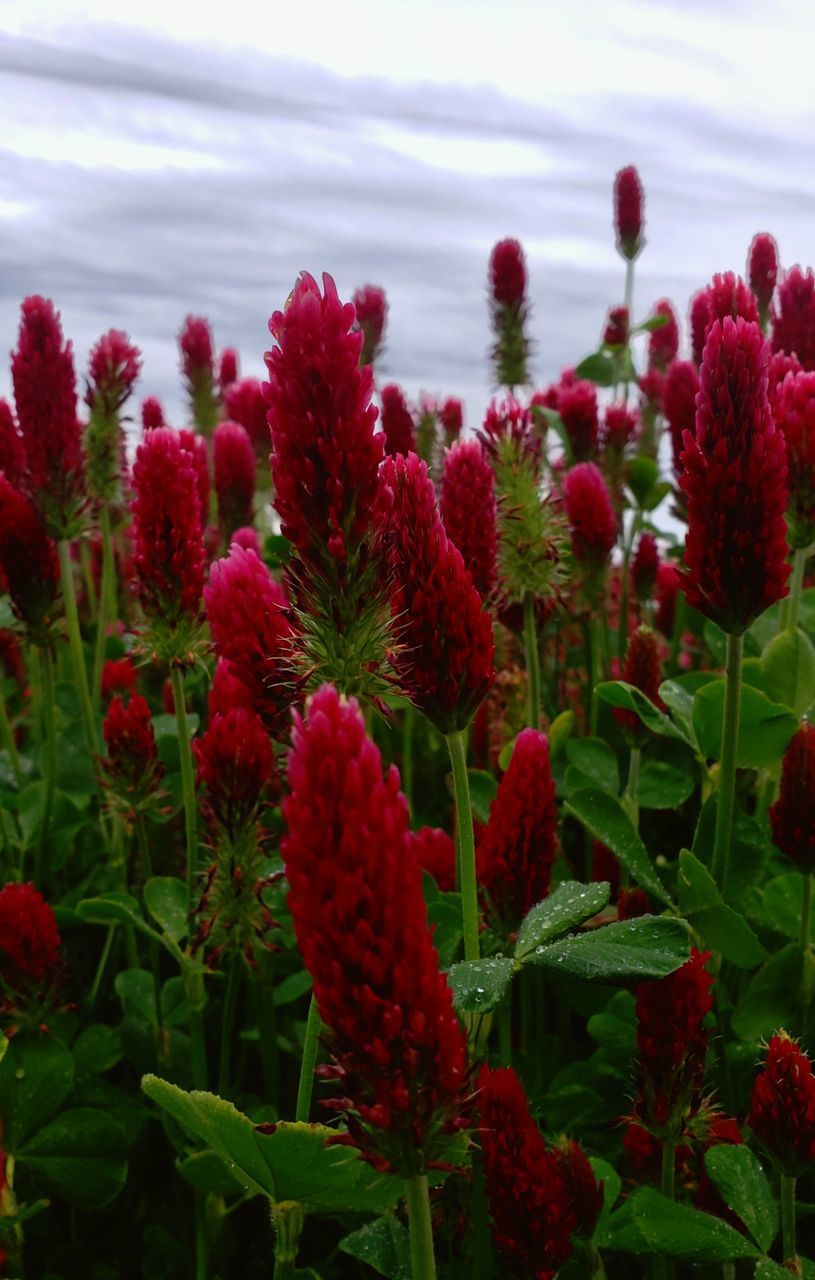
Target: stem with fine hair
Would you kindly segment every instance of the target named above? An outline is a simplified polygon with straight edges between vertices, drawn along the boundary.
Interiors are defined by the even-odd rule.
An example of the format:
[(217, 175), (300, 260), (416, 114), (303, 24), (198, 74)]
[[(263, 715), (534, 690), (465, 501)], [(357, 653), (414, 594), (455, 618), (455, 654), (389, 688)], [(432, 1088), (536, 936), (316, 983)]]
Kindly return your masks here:
[(717, 809), (712, 868), (713, 877), (722, 892), (726, 888), (735, 804), (735, 790), (740, 713), (743, 649), (743, 635), (731, 635), (727, 638), (727, 667), (726, 672), (724, 714)]
[(801, 949), (807, 951), (810, 944), (810, 930), (812, 906), (812, 889), (813, 877), (811, 872), (802, 874), (802, 902), (799, 937)]
[(427, 1175), (416, 1175), (405, 1179), (405, 1191), (408, 1210), (411, 1268), (412, 1280), (435, 1280), (436, 1272)]
[(84, 732), (91, 759), (95, 760), (98, 753), (98, 742), (89, 690), (80, 629), (73, 572), (70, 555), (70, 543), (63, 539), (58, 544), (61, 575), (61, 581), (71, 655)]
[(478, 960), (480, 956), (479, 925), (476, 866), (473, 821), (466, 761), (466, 730), (458, 730), (450, 733), (446, 736), (452, 767), (456, 813), (456, 826), (459, 866), (459, 879), (462, 901), (464, 953), (466, 961)]
[(540, 724), (541, 694), (541, 682), (540, 659), (535, 611), (535, 597), (527, 591), (523, 599), (524, 640), (528, 685), (528, 723), (531, 728), (538, 729)]
[(198, 856), (197, 831), (197, 814), (193, 762), (185, 707), (183, 674), (179, 667), (173, 666), (171, 670), (171, 680), (178, 731), (179, 751), (181, 769), (183, 804), (185, 820), (186, 878), (188, 913), (191, 919), (194, 911), (194, 895)]
[(54, 656), (53, 651), (48, 645), (39, 649), (42, 677), (43, 710), (46, 756), (46, 787), (41, 825), (35, 858), (34, 883), (41, 888), (44, 868), (45, 853), (47, 845), (56, 786), (57, 762), (55, 701)]
[(796, 1237), (796, 1178), (782, 1173), (780, 1177), (781, 1197), (782, 1251), (784, 1264), (795, 1263), (797, 1258)]
[(801, 597), (806, 563), (809, 553), (809, 548), (795, 550), (793, 560), (793, 567), (788, 598), (785, 602), (786, 607), (786, 629), (793, 631), (797, 629)]
[(0, 673), (0, 740), (3, 746), (8, 753), (11, 766), (17, 786), (21, 786), (23, 777), (16, 743), (7, 710), (4, 692), (2, 686), (2, 676)]
[(295, 1120), (308, 1123), (310, 1116), (314, 1074), (318, 1053), (321, 1021), (316, 999), (312, 993), (308, 1013), (297, 1094)]
[(94, 710), (98, 709), (101, 693), (101, 678), (104, 661), (108, 624), (115, 622), (115, 610), (110, 608), (115, 588), (115, 566), (109, 508), (105, 505), (101, 508), (100, 519), (100, 528), (102, 536), (102, 570), (97, 621), (97, 629), (93, 673), (92, 696)]

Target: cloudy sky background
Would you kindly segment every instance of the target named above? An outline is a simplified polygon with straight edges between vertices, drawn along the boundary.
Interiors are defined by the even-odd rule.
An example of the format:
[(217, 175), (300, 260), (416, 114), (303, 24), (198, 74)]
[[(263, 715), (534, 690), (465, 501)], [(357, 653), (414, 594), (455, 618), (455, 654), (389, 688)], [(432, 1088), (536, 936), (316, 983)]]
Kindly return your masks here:
[[(815, 8), (805, 0), (701, 0), (518, 0), (232, 0), (225, 5), (149, 0), (124, 9), (105, 0), (0, 0), (0, 329), (5, 353), (15, 344), (19, 300), (34, 291), (55, 299), (83, 370), (89, 346), (108, 326), (124, 327), (145, 353), (140, 395), (159, 394), (177, 424), (183, 415), (175, 336), (187, 311), (209, 316), (219, 345), (237, 345), (245, 372), (261, 375), (269, 313), (286, 298), (299, 268), (333, 273), (343, 296), (368, 280), (386, 287), (391, 307), (387, 353), (379, 374), (409, 389), (465, 396), (472, 424), (490, 391), (485, 266), (494, 240), (514, 234), (523, 241), (529, 261), (538, 382), (544, 382), (595, 345), (607, 306), (622, 299), (623, 272), (611, 232), (611, 183), (617, 167), (636, 163), (647, 191), (647, 247), (637, 267), (636, 309), (642, 316), (659, 296), (671, 296), (683, 314), (690, 294), (717, 270), (743, 270), (747, 245), (757, 229), (775, 233), (785, 265), (815, 260)], [(9, 387), (5, 357), (0, 368), (0, 394)]]

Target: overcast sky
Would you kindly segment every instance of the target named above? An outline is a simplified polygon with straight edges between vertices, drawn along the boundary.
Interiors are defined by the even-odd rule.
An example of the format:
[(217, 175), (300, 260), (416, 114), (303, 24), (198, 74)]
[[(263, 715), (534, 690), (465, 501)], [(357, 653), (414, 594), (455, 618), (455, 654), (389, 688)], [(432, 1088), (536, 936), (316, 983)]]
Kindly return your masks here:
[[(269, 314), (284, 301), (300, 268), (333, 273), (343, 296), (365, 281), (384, 285), (391, 305), (388, 350), (380, 373), (418, 391), (465, 395), (472, 423), (489, 392), (485, 273), (490, 247), (501, 236), (518, 235), (529, 257), (538, 382), (583, 356), (596, 343), (607, 306), (621, 300), (623, 273), (611, 232), (611, 184), (616, 168), (634, 162), (647, 192), (647, 247), (637, 267), (636, 305), (641, 314), (665, 294), (684, 312), (689, 295), (719, 269), (743, 270), (747, 245), (757, 229), (775, 233), (785, 265), (815, 260), (815, 5), (803, 0), (589, 0), (263, 0), (211, 4), (150, 0), (119, 7), (106, 0), (0, 0), (0, 320), (6, 352), (15, 344), (19, 301), (33, 291), (55, 299), (83, 370), (89, 345), (109, 326), (125, 327), (146, 356), (140, 393), (161, 395), (177, 423), (182, 415), (175, 336), (188, 310), (210, 317), (218, 344), (239, 347), (245, 372), (261, 375)], [(4, 360), (0, 391), (9, 384)]]

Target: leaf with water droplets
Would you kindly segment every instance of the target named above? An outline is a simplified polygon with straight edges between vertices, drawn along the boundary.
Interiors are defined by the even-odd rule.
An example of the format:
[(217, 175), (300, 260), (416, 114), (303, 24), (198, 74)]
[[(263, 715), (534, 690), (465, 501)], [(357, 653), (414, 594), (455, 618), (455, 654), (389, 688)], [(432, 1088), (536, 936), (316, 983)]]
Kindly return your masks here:
[(20, 1032), (10, 1040), (0, 1061), (0, 1116), (4, 1120), (3, 1141), (4, 1148), (13, 1153), (33, 1134), (54, 1116), (70, 1093), (74, 1082), (74, 1059), (69, 1050), (53, 1037)]
[(388, 1280), (411, 1280), (410, 1248), (408, 1230), (390, 1214), (366, 1224), (358, 1230), (347, 1236), (340, 1243), (339, 1248), (345, 1253), (365, 1263)]
[(632, 981), (637, 982), (667, 976), (687, 960), (689, 953), (689, 935), (686, 923), (673, 917), (642, 916), (636, 919), (611, 923), (603, 927), (565, 938), (550, 945), (537, 947), (528, 959), (587, 981), (606, 982)]
[(566, 810), (574, 815), (593, 837), (609, 847), (629, 871), (634, 880), (646, 890), (650, 896), (667, 905), (672, 905), (670, 897), (654, 869), (646, 848), (627, 814), (615, 798), (596, 788), (587, 788), (570, 796), (565, 805)]
[(520, 926), (515, 953), (517, 959), (522, 961), (540, 945), (548, 943), (577, 927), (603, 910), (609, 901), (610, 887), (607, 881), (587, 884), (569, 881), (557, 886), (550, 896), (531, 909)]
[(453, 1003), (459, 1013), (484, 1014), (495, 1008), (503, 999), (508, 989), (516, 963), (513, 958), (497, 956), (477, 961), (465, 961), (453, 966), (448, 975), (453, 994)]
[(639, 1188), (630, 1199), (632, 1214), (637, 1227), (646, 1241), (656, 1252), (698, 1263), (713, 1263), (742, 1258), (759, 1258), (760, 1252), (745, 1236), (721, 1219), (689, 1206), (674, 1203), (651, 1188)]
[(755, 1154), (745, 1145), (718, 1144), (706, 1153), (705, 1160), (707, 1171), (727, 1206), (740, 1218), (764, 1253), (769, 1250), (778, 1232), (778, 1208), (766, 1175)]

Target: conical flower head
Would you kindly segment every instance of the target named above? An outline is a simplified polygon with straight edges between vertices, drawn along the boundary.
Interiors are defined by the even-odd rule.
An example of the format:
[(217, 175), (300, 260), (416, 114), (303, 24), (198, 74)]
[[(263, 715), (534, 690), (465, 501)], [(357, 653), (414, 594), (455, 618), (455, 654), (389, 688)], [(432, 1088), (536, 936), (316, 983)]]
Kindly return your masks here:
[(523, 385), (529, 381), (528, 364), (530, 345), (524, 329), (528, 315), (526, 266), (522, 247), (516, 239), (508, 238), (497, 243), (492, 250), (489, 267), (490, 314), (495, 340), (492, 355), (498, 385), (511, 388)]
[(262, 384), (257, 378), (245, 378), (231, 384), (227, 389), (224, 396), (224, 408), (227, 419), (242, 425), (249, 435), (258, 458), (268, 458), (270, 439), (270, 432), (267, 417), (267, 407)]
[(252, 524), (256, 468), (255, 455), (249, 435), (245, 428), (236, 423), (227, 421), (221, 423), (216, 427), (213, 438), (213, 453), (215, 488), (217, 494), (219, 523), (225, 537), (229, 539), (235, 530)]
[(368, 284), (354, 292), (352, 302), (356, 317), (356, 329), (363, 334), (363, 342), (360, 354), (360, 364), (364, 366), (374, 366), (383, 348), (388, 309), (386, 294), (381, 287)]
[(179, 343), (181, 371), (189, 399), (192, 420), (197, 430), (207, 436), (211, 434), (218, 420), (218, 401), (216, 396), (214, 343), (210, 324), (205, 318), (187, 315), (178, 338)]
[(636, 410), (629, 408), (625, 403), (607, 405), (604, 416), (602, 439), (602, 446), (605, 453), (610, 454), (615, 462), (621, 459), (627, 447), (636, 440), (640, 427), (640, 418)]
[(645, 983), (637, 991), (637, 1061), (634, 1118), (656, 1137), (675, 1141), (702, 1104), (708, 1037), (704, 1022), (713, 1005), (712, 980), (706, 966), (711, 953), (694, 951), (687, 962), (667, 977)]
[(557, 407), (568, 436), (574, 462), (586, 461), (595, 454), (598, 441), (599, 425), (597, 395), (594, 383), (581, 379), (576, 379), (560, 387)]
[(124, 432), (120, 422), (120, 412), (131, 394), (140, 369), (140, 353), (124, 332), (112, 329), (101, 337), (90, 355), (88, 380), (85, 401), (90, 409), (90, 418), (85, 434), (88, 488), (97, 503), (112, 503), (120, 497), (120, 481), (126, 465)]
[(564, 1136), (554, 1144), (554, 1153), (572, 1205), (578, 1217), (577, 1234), (587, 1240), (591, 1240), (603, 1206), (603, 1182), (598, 1183), (586, 1154), (577, 1142)]
[(53, 624), (59, 613), (60, 595), (60, 575), (56, 546), (48, 535), (42, 518), (29, 498), (11, 485), (4, 474), (0, 473), (0, 583), (9, 593), (14, 613), (25, 628), (33, 644), (41, 646), (50, 644), (54, 637)]
[(206, 529), (210, 507), (210, 487), (209, 454), (206, 440), (199, 434), (186, 428), (179, 430), (176, 434), (180, 444), (189, 456), (195, 471), (202, 526)]
[(641, 602), (647, 602), (652, 596), (660, 563), (658, 546), (654, 535), (646, 531), (640, 535), (631, 563), (631, 581), (636, 598)]
[(465, 727), (494, 680), (492, 620), (482, 603), (460, 553), (447, 536), (437, 508), (434, 488), (425, 463), (413, 454), (386, 459), (382, 472), (383, 499), (388, 505), (384, 535), (385, 551), (390, 580), (390, 599), (398, 646), (391, 659), (401, 685), (409, 699), (445, 734)]
[(26, 488), (45, 520), (48, 533), (56, 539), (73, 536), (78, 530), (85, 501), (85, 469), (81, 428), (77, 416), (76, 380), (71, 343), (64, 342), (59, 315), (49, 300), (33, 295), (23, 302), (17, 350), (12, 354), (11, 370), (18, 420), (25, 447), (27, 470)]
[(773, 237), (767, 233), (757, 233), (753, 239), (748, 252), (747, 273), (749, 285), (758, 302), (760, 322), (765, 330), (770, 308), (778, 277), (779, 268), (778, 247)]
[(496, 526), (497, 513), (494, 476), (481, 444), (475, 440), (455, 443), (445, 454), (441, 488), (440, 509), (446, 533), (460, 552), (482, 600), (490, 600), (496, 584), (497, 533)]
[(416, 451), (416, 432), (412, 414), (400, 388), (394, 384), (387, 384), (380, 393), (381, 405), (380, 423), (384, 439), (384, 450), (387, 455), (405, 454)]
[(229, 388), (238, 381), (240, 374), (240, 362), (238, 352), (233, 348), (227, 347), (221, 352), (219, 363), (218, 383), (220, 394), (222, 399)]
[(696, 414), (696, 399), (699, 389), (699, 376), (693, 363), (689, 361), (674, 360), (668, 369), (663, 386), (663, 396), (662, 407), (670, 432), (675, 477), (678, 479), (682, 471), (681, 457), (684, 450), (685, 431), (694, 434)]
[(169, 425), (166, 421), (162, 404), (155, 396), (149, 396), (142, 401), (141, 410), (142, 427), (144, 432)]
[(233, 843), (242, 831), (256, 820), (260, 806), (269, 794), (275, 780), (275, 760), (270, 738), (260, 718), (252, 711), (240, 706), (235, 706), (224, 712), (213, 715), (204, 735), (193, 743), (199, 787), (205, 792), (208, 810)]
[(119, 696), (112, 697), (103, 725), (103, 737), (107, 752), (100, 765), (115, 806), (128, 816), (148, 806), (157, 797), (163, 775), (163, 763), (159, 760), (150, 706), (139, 693), (131, 693), (127, 699)]
[(33, 884), (10, 882), (0, 888), (0, 1018), (4, 1015), (15, 1029), (23, 1025), (41, 1025), (43, 1014), (54, 1005), (64, 970), (61, 939), (53, 910)]
[(572, 1234), (579, 1226), (577, 1207), (573, 1202), (557, 1153), (549, 1150), (533, 1118), (523, 1086), (512, 1068), (492, 1069), (484, 1065), (478, 1077), (479, 1134), (494, 1237), (513, 1274), (525, 1280), (551, 1280), (572, 1254)]
[(778, 288), (776, 305), (772, 314), (772, 351), (782, 351), (796, 356), (805, 370), (815, 370), (815, 275), (810, 267), (804, 272), (800, 266), (795, 266), (781, 278)]
[(711, 283), (695, 297), (692, 307), (691, 320), (694, 354), (697, 365), (701, 364), (705, 344), (711, 325), (729, 318), (735, 320), (740, 317), (748, 321), (759, 323), (759, 313), (757, 300), (751, 289), (733, 271), (714, 275)]
[(779, 797), (769, 810), (773, 842), (796, 866), (805, 875), (815, 871), (815, 805), (812, 800), (815, 795), (815, 729), (805, 720), (789, 743), (783, 759)]
[(786, 445), (788, 469), (789, 501), (787, 514), (789, 543), (793, 549), (805, 549), (815, 541), (815, 371), (786, 375), (771, 401), (776, 425), (782, 432)]
[(557, 846), (557, 811), (546, 735), (529, 727), (518, 735), (510, 761), (491, 806), (489, 819), (478, 844), (478, 879), (489, 900), (491, 916), (504, 937), (515, 931), (526, 914), (547, 895)]
[(809, 1056), (784, 1030), (780, 1030), (769, 1040), (764, 1068), (758, 1074), (754, 1082), (748, 1123), (782, 1174), (794, 1178), (806, 1172), (815, 1159), (815, 1078)]
[(573, 555), (580, 564), (591, 570), (600, 570), (606, 566), (617, 537), (617, 524), (607, 488), (601, 472), (593, 463), (583, 462), (574, 467), (567, 473), (564, 484), (564, 493), (566, 512), (571, 531)]
[(467, 1075), (465, 1038), (456, 1018), (447, 978), (441, 973), (422, 897), (421, 870), (408, 831), (407, 809), (395, 767), (383, 774), (380, 752), (367, 736), (356, 700), (343, 701), (333, 688), (325, 685), (310, 699), (304, 720), (296, 715), (288, 766), (290, 794), (282, 806), (287, 829), (281, 848), (290, 886), (289, 904), (304, 964), (312, 975), (317, 1006), (328, 1031), (328, 1046), (335, 1065), (325, 1073), (336, 1079), (340, 1096), (328, 1103), (345, 1115), (348, 1137), (375, 1166), (410, 1177), (446, 1159), (446, 1138), (461, 1124)]
[[(649, 627), (641, 626), (634, 633), (630, 640), (621, 678), (645, 695), (658, 709), (663, 710), (664, 705), (658, 691), (662, 680), (656, 634)], [(642, 746), (650, 739), (650, 732), (634, 712), (623, 708), (614, 708), (614, 717), (632, 746)]]
[(787, 594), (788, 567), (785, 513), (787, 505), (787, 469), (784, 438), (773, 422), (767, 395), (768, 350), (756, 322), (729, 319), (711, 324), (706, 342), (700, 380), (695, 437), (686, 432), (680, 486), (687, 499), (688, 524), (682, 585), (690, 604), (731, 634), (740, 634), (773, 603)]
[(448, 397), (439, 404), (439, 419), (444, 435), (444, 443), (449, 447), (459, 439), (463, 428), (463, 406), (461, 400), (455, 397)]
[(628, 344), (630, 337), (630, 316), (628, 307), (621, 305), (609, 308), (603, 334), (603, 344), (610, 347), (623, 348)]
[(651, 317), (665, 320), (663, 324), (649, 334), (648, 347), (648, 370), (664, 373), (677, 356), (679, 347), (679, 326), (673, 306), (668, 299), (661, 299), (654, 306)]
[(644, 195), (637, 169), (633, 166), (627, 166), (616, 173), (614, 184), (614, 222), (618, 252), (626, 259), (631, 260), (636, 258), (644, 246)]

